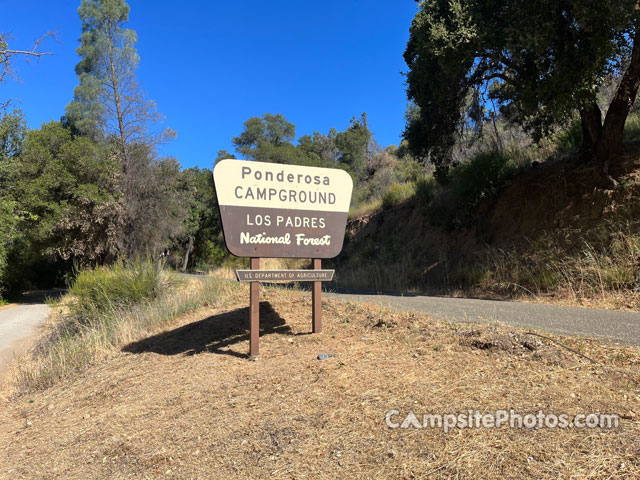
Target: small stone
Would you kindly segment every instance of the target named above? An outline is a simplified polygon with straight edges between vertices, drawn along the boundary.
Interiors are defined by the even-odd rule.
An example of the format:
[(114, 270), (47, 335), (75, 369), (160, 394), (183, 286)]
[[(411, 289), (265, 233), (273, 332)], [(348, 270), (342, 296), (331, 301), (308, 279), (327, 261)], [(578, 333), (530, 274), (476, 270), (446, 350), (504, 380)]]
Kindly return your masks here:
[(322, 353), (317, 356), (317, 359), (323, 361), (336, 356), (337, 355), (333, 354)]

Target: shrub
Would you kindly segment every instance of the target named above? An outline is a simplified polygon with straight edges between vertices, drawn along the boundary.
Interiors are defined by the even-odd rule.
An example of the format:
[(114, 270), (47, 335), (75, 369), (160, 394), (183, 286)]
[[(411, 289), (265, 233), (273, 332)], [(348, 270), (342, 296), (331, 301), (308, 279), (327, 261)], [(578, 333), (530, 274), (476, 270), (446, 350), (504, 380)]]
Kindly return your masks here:
[(455, 229), (465, 224), (472, 215), (474, 209), (485, 199), (495, 197), (502, 189), (506, 183), (520, 168), (510, 154), (494, 151), (478, 153), (471, 160), (456, 167), (452, 170), (447, 184), (443, 186), (437, 185), (435, 180), (428, 178), (420, 182), (416, 189), (430, 219), (432, 223), (450, 229)]
[(628, 117), (625, 124), (624, 135), (624, 140), (628, 142), (638, 141), (640, 138), (640, 114), (637, 112), (632, 112)]
[(582, 142), (582, 129), (580, 119), (574, 119), (568, 126), (568, 127), (560, 132), (557, 136), (555, 142), (557, 151), (561, 154), (572, 153), (577, 152)]
[(160, 265), (150, 261), (137, 261), (130, 264), (122, 262), (109, 266), (99, 266), (92, 270), (86, 270), (79, 272), (69, 289), (69, 294), (74, 300), (69, 306), (72, 317), (76, 323), (83, 324), (92, 323), (92, 319), (105, 313), (129, 307), (135, 304), (158, 297), (165, 286), (167, 278)]
[(424, 176), (416, 181), (415, 191), (415, 195), (419, 204), (424, 207), (428, 206), (436, 196), (440, 188), (438, 183), (433, 176)]
[(415, 184), (411, 183), (405, 183), (403, 184), (394, 184), (389, 187), (382, 197), (382, 205), (384, 209), (388, 209), (398, 205), (400, 203), (414, 195), (415, 191)]
[[(70, 295), (61, 301), (62, 310), (55, 313), (48, 332), (40, 339), (36, 346), (20, 363), (17, 369), (15, 379), (19, 388), (25, 391), (46, 388), (54, 384), (58, 379), (71, 375), (112, 354), (117, 354), (122, 346), (138, 339), (144, 334), (167, 324), (177, 317), (227, 297), (230, 293), (239, 289), (239, 284), (204, 276), (189, 282), (167, 282), (161, 269), (151, 262), (129, 265), (121, 264), (111, 267), (99, 267), (94, 270), (81, 272), (70, 290)], [(105, 300), (106, 291), (113, 295), (113, 299)], [(125, 293), (128, 287), (131, 291), (130, 295)], [(164, 287), (173, 284), (169, 289)]]
[(516, 167), (508, 155), (495, 151), (478, 154), (468, 162), (461, 164), (452, 171), (451, 189), (460, 206), (468, 209), (477, 206), (483, 199), (493, 197), (500, 191), (506, 182), (516, 171)]

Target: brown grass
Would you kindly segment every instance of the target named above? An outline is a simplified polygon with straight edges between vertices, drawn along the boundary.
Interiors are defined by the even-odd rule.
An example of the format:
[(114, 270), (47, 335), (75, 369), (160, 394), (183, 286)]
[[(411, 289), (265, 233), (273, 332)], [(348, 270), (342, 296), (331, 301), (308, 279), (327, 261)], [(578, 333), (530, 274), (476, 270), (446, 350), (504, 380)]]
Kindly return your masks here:
[[(552, 337), (600, 363), (594, 364), (551, 342), (510, 329), (483, 325), (452, 325), (415, 314), (391, 313), (378, 307), (326, 301), (324, 307), (324, 334), (310, 335), (310, 294), (269, 288), (262, 295), (261, 356), (254, 362), (248, 360), (247, 310), (248, 290), (245, 285), (232, 289), (226, 306), (215, 306), (181, 318), (175, 324), (138, 339), (110, 354), (77, 376), (62, 380), (48, 390), (16, 393), (3, 400), (0, 410), (0, 478), (181, 478), (239, 478), (318, 479), (423, 478), (436, 479), (521, 478), (554, 479), (561, 478), (624, 479), (640, 478), (640, 348), (606, 345), (596, 340)], [(384, 423), (385, 412), (394, 408), (403, 412), (436, 413), (513, 409), (519, 412), (578, 413), (602, 412), (622, 415), (621, 428), (610, 431), (583, 429), (564, 430), (482, 429), (455, 430), (447, 434), (435, 429), (391, 430)], [(323, 362), (315, 358), (322, 352), (336, 355)]]
[(337, 284), (342, 287), (447, 294), (457, 293), (484, 298), (510, 298), (536, 302), (594, 306), (613, 309), (640, 309), (640, 176), (640, 149), (630, 145), (611, 173), (619, 182), (615, 188), (603, 185), (598, 169), (573, 158), (532, 168), (511, 180), (496, 198), (485, 199), (467, 218), (456, 210), (456, 203), (445, 195), (446, 189), (428, 203), (422, 194), (392, 209), (349, 220), (348, 237), (344, 250), (335, 262), (338, 267)]

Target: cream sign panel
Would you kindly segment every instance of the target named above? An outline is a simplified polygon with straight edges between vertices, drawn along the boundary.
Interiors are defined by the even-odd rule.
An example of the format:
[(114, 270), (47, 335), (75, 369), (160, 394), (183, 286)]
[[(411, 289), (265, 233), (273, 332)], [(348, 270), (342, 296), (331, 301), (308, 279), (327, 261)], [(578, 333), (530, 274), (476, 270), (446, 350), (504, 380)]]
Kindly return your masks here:
[(350, 175), (343, 170), (257, 162), (230, 159), (218, 162), (214, 169), (214, 181), (221, 214), (226, 245), (232, 254), (243, 257), (272, 257), (331, 258), (336, 256), (342, 248), (347, 217), (350, 204), (353, 185)]

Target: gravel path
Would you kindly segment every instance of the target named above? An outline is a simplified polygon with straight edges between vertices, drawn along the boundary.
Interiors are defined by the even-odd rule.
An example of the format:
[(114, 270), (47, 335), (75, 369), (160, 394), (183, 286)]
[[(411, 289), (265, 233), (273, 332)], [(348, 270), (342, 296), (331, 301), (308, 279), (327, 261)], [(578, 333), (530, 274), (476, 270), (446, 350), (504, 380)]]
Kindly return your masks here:
[(19, 353), (27, 349), (35, 338), (39, 328), (47, 318), (50, 312), (50, 308), (44, 301), (44, 293), (25, 297), (25, 302), (15, 306), (11, 306), (0, 310), (0, 381), (14, 357)]

